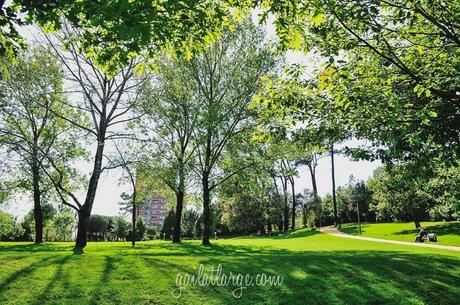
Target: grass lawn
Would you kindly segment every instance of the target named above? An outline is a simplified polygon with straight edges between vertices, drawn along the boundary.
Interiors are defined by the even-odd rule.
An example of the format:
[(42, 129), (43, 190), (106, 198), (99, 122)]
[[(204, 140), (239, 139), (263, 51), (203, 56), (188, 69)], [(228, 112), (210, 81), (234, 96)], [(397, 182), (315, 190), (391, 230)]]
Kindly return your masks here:
[[(362, 236), (405, 241), (413, 242), (420, 230), (415, 228), (414, 222), (408, 223), (362, 223)], [(438, 240), (437, 244), (460, 246), (460, 222), (456, 221), (450, 222), (422, 222), (421, 225), (430, 233), (436, 233), (438, 236)], [(342, 225), (342, 231), (349, 234), (359, 235), (358, 225), (355, 223), (353, 224), (346, 224)]]
[[(50, 243), (37, 246), (24, 243), (0, 243), (0, 304), (210, 304), (444, 304), (458, 304), (460, 297), (460, 252), (447, 251), (339, 238), (308, 230), (299, 230), (288, 236), (268, 238), (244, 237), (214, 241), (212, 248), (203, 248), (199, 242), (191, 241), (177, 245), (161, 241), (143, 242), (134, 248), (127, 243), (90, 243), (83, 253), (73, 253), (71, 243)], [(231, 295), (238, 286), (194, 286), (185, 288), (180, 298), (174, 298), (171, 293), (176, 287), (177, 274), (197, 275), (201, 263), (207, 269), (222, 264), (222, 274), (237, 273), (254, 275), (262, 273), (284, 276), (282, 286), (246, 287), (240, 300)]]

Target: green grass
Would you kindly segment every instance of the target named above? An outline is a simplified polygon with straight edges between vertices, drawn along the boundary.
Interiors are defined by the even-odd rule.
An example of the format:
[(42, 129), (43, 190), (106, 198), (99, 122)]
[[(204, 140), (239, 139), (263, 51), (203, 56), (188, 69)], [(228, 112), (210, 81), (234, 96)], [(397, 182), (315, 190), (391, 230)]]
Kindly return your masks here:
[[(362, 236), (405, 241), (413, 242), (420, 229), (415, 229), (415, 225), (412, 221), (411, 223), (362, 223)], [(421, 225), (430, 233), (436, 233), (438, 236), (438, 240), (437, 244), (447, 245), (460, 246), (460, 222), (456, 221), (450, 222), (422, 222)], [(359, 235), (358, 224), (344, 224), (342, 227), (342, 231), (349, 234)]]
[[(202, 247), (198, 241), (191, 241), (178, 245), (161, 241), (143, 242), (133, 248), (127, 243), (90, 243), (83, 253), (73, 253), (71, 243), (51, 243), (38, 246), (24, 243), (0, 243), (0, 304), (201, 304), (423, 304), (458, 304), (460, 296), (460, 252), (388, 244), (340, 238), (308, 230), (299, 230), (290, 235), (270, 238), (245, 237), (226, 239), (215, 241), (211, 247)], [(221, 264), (225, 275), (230, 272), (255, 275), (259, 273), (284, 276), (283, 285), (274, 287), (247, 287), (241, 299), (236, 299), (231, 295), (235, 287), (207, 287), (195, 286), (186, 288), (179, 299), (173, 298), (171, 292), (175, 287), (176, 274), (196, 274), (201, 263), (207, 268)]]

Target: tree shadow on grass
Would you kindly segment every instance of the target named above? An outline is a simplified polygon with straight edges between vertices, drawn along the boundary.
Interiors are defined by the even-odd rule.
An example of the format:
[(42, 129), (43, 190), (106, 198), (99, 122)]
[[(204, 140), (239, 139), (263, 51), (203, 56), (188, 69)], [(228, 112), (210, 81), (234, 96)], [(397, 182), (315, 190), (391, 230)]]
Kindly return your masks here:
[(216, 245), (206, 248), (197, 243), (184, 243), (171, 246), (171, 253), (130, 253), (142, 257), (152, 271), (161, 270), (173, 280), (179, 273), (197, 276), (198, 264), (181, 264), (179, 258), (184, 261), (184, 256), (193, 256), (208, 269), (222, 264), (223, 273), (246, 274), (256, 275), (263, 273), (271, 275), (279, 275), (284, 277), (284, 284), (279, 287), (247, 287), (242, 300), (235, 299), (232, 295), (232, 290), (219, 287), (189, 287), (195, 294), (207, 296), (211, 303), (232, 304), (380, 304), (457, 304), (460, 294), (460, 261), (454, 258), (430, 254), (416, 254), (394, 251), (338, 251), (298, 252), (274, 248), (257, 248), (234, 245)]
[[(193, 292), (206, 296), (215, 303), (228, 304), (370, 304), (457, 304), (460, 297), (460, 262), (456, 259), (431, 255), (412, 254), (400, 252), (358, 251), (309, 252), (293, 252), (268, 249), (264, 255), (230, 256), (220, 255), (221, 250), (217, 248), (214, 252), (205, 257), (200, 257), (199, 262), (206, 270), (221, 265), (223, 274), (249, 274), (255, 276), (262, 273), (284, 277), (283, 286), (246, 287), (243, 299), (235, 299), (232, 294), (233, 287), (189, 287)], [(179, 272), (197, 276), (197, 266), (178, 265), (162, 258), (142, 257), (149, 262), (153, 272), (156, 268), (167, 270), (166, 265), (170, 264), (170, 270), (176, 270), (176, 274), (170, 274), (171, 278), (175, 278)], [(187, 246), (183, 251), (189, 251)]]
[[(439, 236), (446, 235), (460, 235), (460, 224), (459, 222), (456, 222), (452, 223), (446, 223), (437, 225), (427, 226), (422, 226), (430, 233), (435, 233)], [(413, 228), (415, 229), (411, 229), (399, 231), (394, 233), (394, 234), (398, 235), (417, 234), (420, 232), (420, 228), (417, 229)]]
[(53, 295), (52, 290), (55, 288), (58, 281), (63, 282), (67, 285), (69, 284), (68, 280), (68, 276), (65, 271), (65, 266), (68, 260), (73, 256), (70, 255), (62, 257), (61, 259), (52, 262), (57, 265), (53, 276), (48, 282), (46, 287), (42, 291), (35, 299), (35, 305), (42, 305), (44, 301), (49, 300), (53, 300)]
[[(46, 285), (36, 292), (36, 304), (182, 304), (309, 304), (457, 304), (460, 294), (460, 259), (447, 256), (391, 251), (330, 251), (302, 252), (268, 247), (260, 248), (237, 245), (214, 244), (206, 248), (197, 243), (190, 242), (177, 245), (165, 243), (139, 245), (139, 249), (117, 248), (109, 255), (95, 255), (90, 252), (82, 256), (51, 256), (44, 259), (38, 259), (0, 282), (0, 295), (17, 282), (24, 282), (20, 289), (38, 289), (28, 285), (31, 274), (38, 271), (41, 266), (56, 265)], [(263, 273), (283, 277), (282, 286), (249, 286), (245, 288), (241, 299), (235, 299), (232, 293), (237, 286), (186, 286), (180, 299), (174, 299), (170, 293), (176, 288), (177, 273), (196, 275), (200, 264), (207, 270), (212, 267), (222, 266), (222, 274), (248, 274), (252, 276)]]
[[(346, 224), (342, 226), (341, 231), (345, 233), (355, 235), (359, 234), (359, 226), (357, 225)], [(365, 229), (370, 226), (369, 225), (365, 223), (363, 223), (362, 222), (361, 227), (362, 232), (365, 232)]]
[(12, 244), (0, 244), (0, 255), (3, 253), (18, 252), (22, 253), (41, 252), (63, 252), (72, 250), (73, 246), (69, 244), (68, 246), (59, 245), (48, 243), (36, 244), (32, 243), (28, 244)]
[(51, 263), (56, 262), (56, 258), (50, 257), (46, 257), (48, 258), (38, 259), (24, 267), (12, 273), (0, 282), (0, 295), (1, 295), (3, 291), (9, 288), (9, 286), (16, 282), (25, 278), (33, 272), (40, 268), (41, 268)]
[(214, 243), (205, 247), (198, 243), (183, 242), (179, 244), (170, 243), (157, 245), (144, 245), (134, 248), (122, 250), (123, 255), (135, 255), (147, 257), (176, 257), (199, 256), (238, 256), (242, 257), (246, 256), (263, 255), (271, 255), (270, 249), (276, 249), (276, 253), (286, 255), (294, 253), (286, 249), (275, 248), (264, 246), (246, 246)]
[(236, 239), (234, 240), (243, 239), (288, 239), (293, 238), (308, 237), (320, 234), (319, 230), (312, 229), (308, 228), (303, 228), (301, 229), (297, 229), (288, 233), (279, 232), (277, 233), (274, 232), (273, 235), (263, 235), (259, 236), (255, 235), (247, 235), (235, 237), (233, 236), (225, 237), (222, 239)]
[[(115, 268), (115, 263), (121, 260), (114, 257), (106, 256), (105, 259), (104, 268), (101, 276), (98, 282), (94, 288), (89, 304), (94, 305), (100, 304), (102, 299), (107, 296), (105, 295), (104, 290), (110, 283), (109, 279), (111, 274)], [(109, 290), (108, 297), (116, 299), (116, 295), (113, 294), (117, 291)]]

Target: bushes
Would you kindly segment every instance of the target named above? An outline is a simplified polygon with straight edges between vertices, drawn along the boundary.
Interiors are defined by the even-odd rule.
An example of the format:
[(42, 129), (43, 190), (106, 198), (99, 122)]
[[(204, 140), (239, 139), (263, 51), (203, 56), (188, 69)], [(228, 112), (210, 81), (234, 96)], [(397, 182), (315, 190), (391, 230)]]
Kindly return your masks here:
[(14, 216), (8, 213), (0, 211), (0, 241), (11, 241), (20, 240), (20, 238), (24, 233), (25, 231), (23, 227), (19, 224)]

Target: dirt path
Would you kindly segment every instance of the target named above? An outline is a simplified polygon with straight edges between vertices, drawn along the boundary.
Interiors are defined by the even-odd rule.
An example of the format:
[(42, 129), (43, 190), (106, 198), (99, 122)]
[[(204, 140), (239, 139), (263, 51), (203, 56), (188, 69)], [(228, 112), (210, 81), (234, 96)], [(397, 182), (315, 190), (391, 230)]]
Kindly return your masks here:
[(434, 244), (428, 243), (415, 243), (402, 241), (382, 239), (378, 238), (374, 238), (361, 236), (357, 236), (344, 233), (340, 231), (333, 227), (327, 227), (319, 229), (321, 232), (332, 235), (337, 237), (346, 238), (365, 240), (369, 241), (396, 244), (413, 246), (434, 248), (447, 250), (458, 251), (460, 252), (460, 247), (455, 246), (441, 245)]

